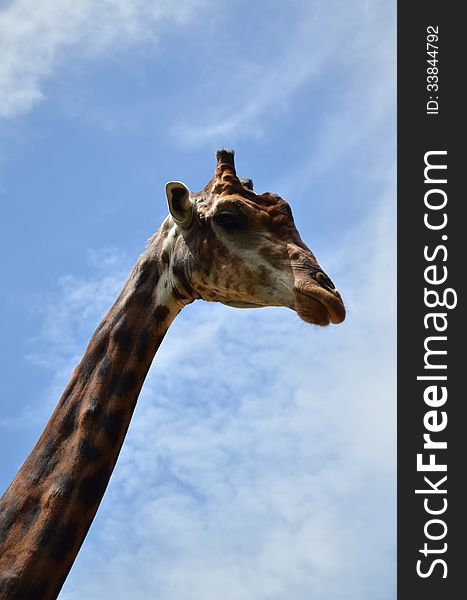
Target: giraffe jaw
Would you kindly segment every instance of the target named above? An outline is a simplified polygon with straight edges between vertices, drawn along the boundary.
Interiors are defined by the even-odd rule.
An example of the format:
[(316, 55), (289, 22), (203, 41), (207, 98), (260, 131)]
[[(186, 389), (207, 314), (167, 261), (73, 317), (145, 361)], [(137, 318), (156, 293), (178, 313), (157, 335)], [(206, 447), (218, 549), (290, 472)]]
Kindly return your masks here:
[(230, 307), (239, 308), (261, 308), (265, 306), (264, 304), (255, 303), (243, 301), (235, 301), (225, 300), (227, 301), (222, 301), (222, 303)]

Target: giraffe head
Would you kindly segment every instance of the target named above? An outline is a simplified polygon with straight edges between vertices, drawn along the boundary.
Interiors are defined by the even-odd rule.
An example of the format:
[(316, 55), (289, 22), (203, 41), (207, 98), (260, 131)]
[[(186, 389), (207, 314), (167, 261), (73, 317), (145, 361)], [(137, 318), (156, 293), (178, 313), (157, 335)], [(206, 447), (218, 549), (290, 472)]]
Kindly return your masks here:
[(163, 226), (166, 233), (161, 259), (168, 264), (173, 291), (186, 302), (199, 297), (208, 301), (217, 301), (230, 306), (244, 308), (272, 306), (284, 306), (293, 309), (306, 322), (321, 325), (343, 322), (345, 315), (345, 309), (340, 295), (329, 277), (324, 273), (310, 249), (304, 244), (295, 226), (290, 206), (278, 195), (270, 193), (256, 194), (250, 179), (239, 179), (236, 174), (233, 151), (219, 150), (217, 154), (217, 164), (214, 176), (201, 193), (192, 193), (182, 182), (170, 182), (165, 186), (170, 214)]

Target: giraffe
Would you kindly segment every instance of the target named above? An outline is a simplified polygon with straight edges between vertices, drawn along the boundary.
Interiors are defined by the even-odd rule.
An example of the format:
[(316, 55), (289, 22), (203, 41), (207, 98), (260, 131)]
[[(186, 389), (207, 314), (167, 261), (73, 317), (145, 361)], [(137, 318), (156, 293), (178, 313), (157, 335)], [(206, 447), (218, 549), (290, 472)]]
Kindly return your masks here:
[(294, 310), (306, 322), (323, 326), (344, 321), (345, 306), (332, 281), (322, 270), (313, 254), (300, 238), (288, 203), (274, 193), (255, 194), (251, 180), (237, 178), (232, 150), (217, 150), (217, 163), (213, 177), (201, 192), (191, 193), (182, 182), (174, 181), (165, 185), (169, 214), (142, 253), (117, 298), (98, 326), (41, 436), (0, 501), (0, 600), (49, 600), (57, 597), (97, 511), (118, 458), (143, 382), (157, 350), (174, 318), (188, 304), (197, 299), (220, 302), (233, 307), (285, 306)]

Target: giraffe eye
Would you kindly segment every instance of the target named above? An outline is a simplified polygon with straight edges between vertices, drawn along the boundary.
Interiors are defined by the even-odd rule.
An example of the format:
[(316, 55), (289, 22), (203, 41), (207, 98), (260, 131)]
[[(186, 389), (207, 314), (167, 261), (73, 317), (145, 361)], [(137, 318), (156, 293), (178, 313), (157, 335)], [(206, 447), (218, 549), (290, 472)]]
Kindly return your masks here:
[(218, 214), (213, 217), (214, 222), (222, 228), (229, 233), (233, 233), (237, 231), (245, 229), (247, 224), (247, 220), (245, 216), (241, 214), (237, 213), (223, 212)]

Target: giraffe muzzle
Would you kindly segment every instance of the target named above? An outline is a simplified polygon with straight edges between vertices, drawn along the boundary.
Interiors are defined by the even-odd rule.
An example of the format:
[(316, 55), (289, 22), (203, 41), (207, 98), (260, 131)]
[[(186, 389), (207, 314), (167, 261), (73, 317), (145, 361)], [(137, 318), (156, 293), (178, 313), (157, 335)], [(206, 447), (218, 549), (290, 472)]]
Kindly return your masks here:
[(309, 267), (308, 272), (308, 277), (301, 276), (295, 290), (295, 309), (298, 315), (305, 321), (310, 323), (324, 326), (331, 323), (338, 324), (344, 321), (346, 313), (344, 304), (339, 293), (331, 279), (319, 268)]

